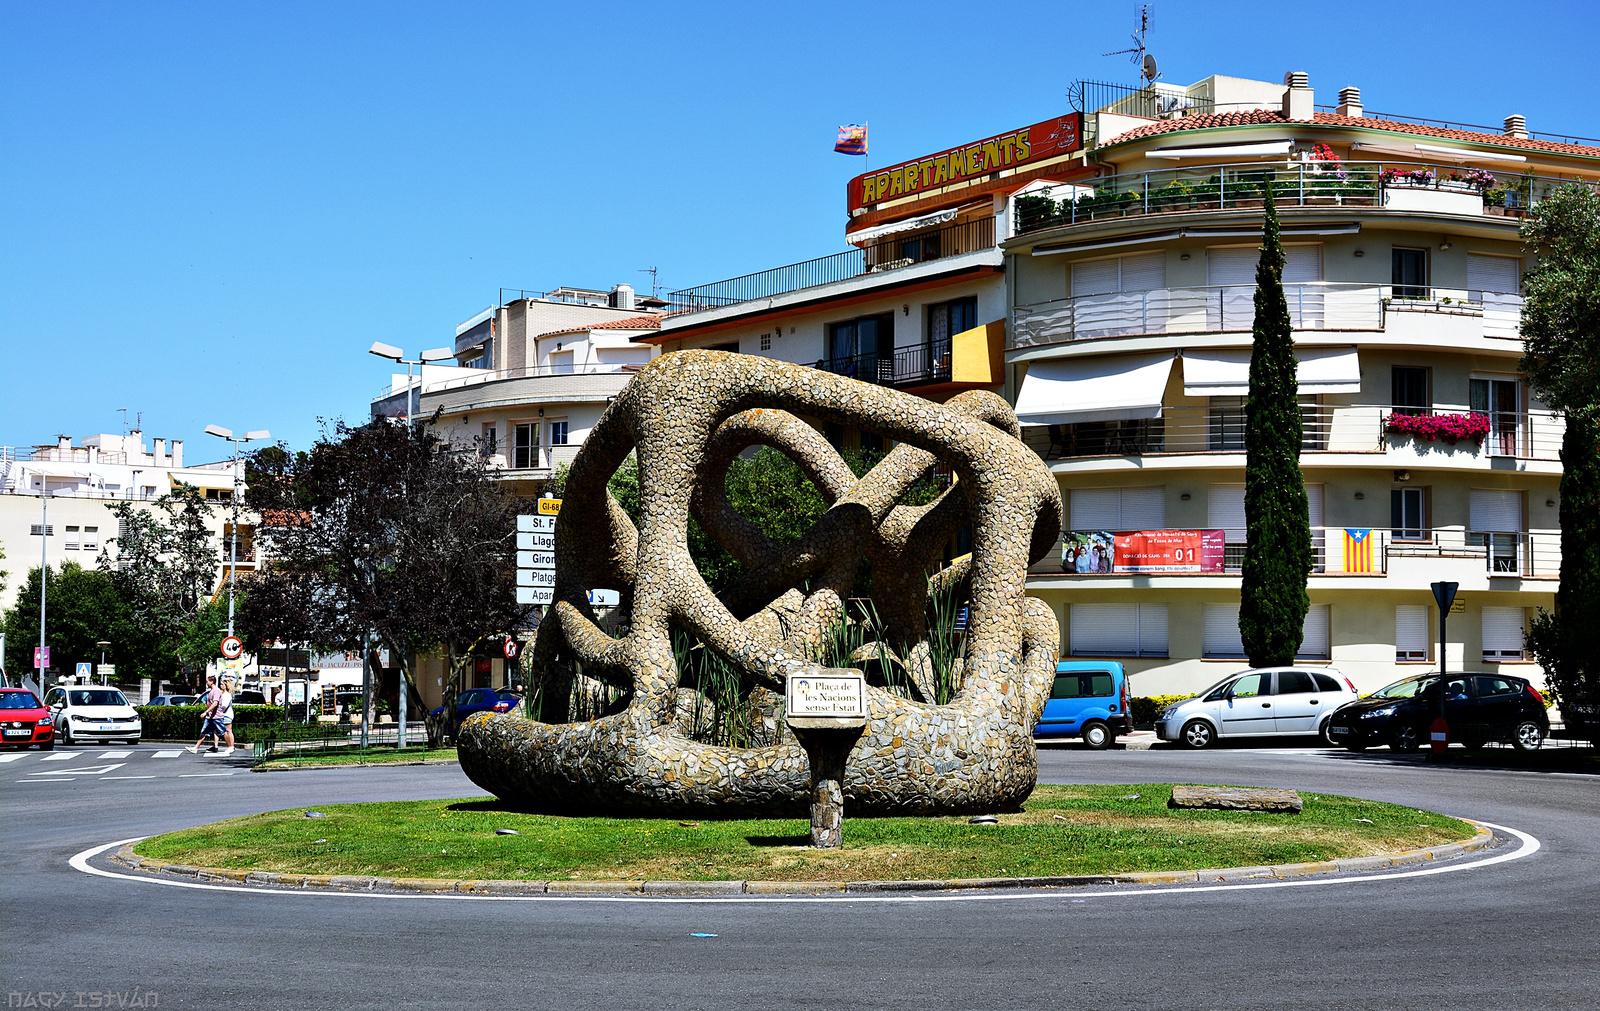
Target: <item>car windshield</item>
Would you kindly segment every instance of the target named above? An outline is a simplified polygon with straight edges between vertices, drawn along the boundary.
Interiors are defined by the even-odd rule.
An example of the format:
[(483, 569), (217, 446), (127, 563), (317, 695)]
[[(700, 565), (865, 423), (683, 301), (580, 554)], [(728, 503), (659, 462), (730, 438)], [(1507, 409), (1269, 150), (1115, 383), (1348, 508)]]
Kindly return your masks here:
[(1411, 698), (1426, 691), (1438, 681), (1438, 676), (1420, 676), (1406, 679), (1383, 688), (1373, 693), (1372, 698), (1393, 699), (1402, 699)]
[(0, 693), (0, 709), (31, 709), (40, 708), (37, 698), (32, 692), (24, 691), (9, 691)]
[(113, 689), (96, 689), (92, 690), (73, 690), (68, 692), (70, 704), (74, 706), (123, 706), (128, 704), (126, 699), (120, 691)]

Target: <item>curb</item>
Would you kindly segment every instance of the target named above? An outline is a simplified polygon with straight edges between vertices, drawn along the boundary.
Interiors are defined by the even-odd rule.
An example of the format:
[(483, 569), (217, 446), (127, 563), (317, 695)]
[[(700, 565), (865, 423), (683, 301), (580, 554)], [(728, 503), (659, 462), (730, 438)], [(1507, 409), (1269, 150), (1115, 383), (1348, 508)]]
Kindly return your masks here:
[(287, 771), (337, 769), (352, 768), (369, 768), (383, 766), (403, 767), (407, 766), (458, 765), (458, 759), (419, 759), (404, 761), (387, 761), (364, 763), (355, 762), (339, 763), (313, 763), (252, 766), (249, 771), (258, 773)]
[(1474, 837), (1429, 848), (1326, 861), (1240, 867), (1093, 875), (893, 881), (803, 881), (757, 880), (661, 881), (623, 880), (467, 880), (424, 878), (391, 878), (350, 875), (311, 875), (191, 866), (137, 856), (132, 842), (119, 848), (111, 859), (129, 868), (151, 874), (283, 888), (411, 894), (728, 896), (733, 895), (807, 895), (1017, 889), (1066, 888), (1096, 885), (1228, 882), (1255, 879), (1286, 879), (1318, 874), (1362, 872), (1453, 858), (1485, 848), (1494, 839), (1492, 830), (1463, 818), (1478, 827)]

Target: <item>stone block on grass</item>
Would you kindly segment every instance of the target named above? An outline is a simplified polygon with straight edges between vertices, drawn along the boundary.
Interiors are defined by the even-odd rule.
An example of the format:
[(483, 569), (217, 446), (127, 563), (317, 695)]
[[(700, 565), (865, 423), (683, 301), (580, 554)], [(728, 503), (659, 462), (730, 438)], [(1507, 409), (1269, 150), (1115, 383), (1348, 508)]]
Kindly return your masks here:
[(1201, 809), (1255, 811), (1270, 813), (1302, 813), (1303, 802), (1298, 793), (1292, 790), (1264, 788), (1227, 788), (1175, 786), (1167, 807), (1174, 809)]

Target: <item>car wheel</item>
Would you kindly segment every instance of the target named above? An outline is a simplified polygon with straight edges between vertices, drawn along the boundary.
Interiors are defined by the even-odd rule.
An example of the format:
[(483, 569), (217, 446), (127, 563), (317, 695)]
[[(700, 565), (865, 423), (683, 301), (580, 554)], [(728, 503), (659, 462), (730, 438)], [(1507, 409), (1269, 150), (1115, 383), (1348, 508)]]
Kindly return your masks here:
[(1112, 741), (1112, 735), (1107, 725), (1097, 720), (1088, 722), (1082, 729), (1081, 736), (1083, 741), (1091, 750), (1105, 750)]
[(64, 745), (70, 745), (73, 743), (67, 721), (63, 721), (59, 727), (54, 738)]
[(53, 737), (51, 740), (40, 743), (40, 751), (50, 751), (54, 750), (55, 744), (55, 740)]
[(1537, 723), (1531, 720), (1524, 720), (1517, 724), (1513, 733), (1512, 742), (1515, 749), (1524, 752), (1531, 752), (1537, 750), (1541, 747), (1544, 737), (1544, 731)]
[(1421, 731), (1416, 725), (1403, 725), (1394, 730), (1390, 745), (1391, 750), (1398, 752), (1414, 752), (1421, 746)]
[(1180, 737), (1184, 745), (1193, 749), (1203, 749), (1212, 746), (1215, 742), (1215, 733), (1211, 725), (1203, 720), (1192, 720), (1183, 727)]
[(1331, 719), (1323, 722), (1319, 729), (1318, 735), (1323, 743), (1328, 746), (1334, 747), (1343, 746), (1343, 742), (1336, 740), (1330, 732), (1331, 728)]

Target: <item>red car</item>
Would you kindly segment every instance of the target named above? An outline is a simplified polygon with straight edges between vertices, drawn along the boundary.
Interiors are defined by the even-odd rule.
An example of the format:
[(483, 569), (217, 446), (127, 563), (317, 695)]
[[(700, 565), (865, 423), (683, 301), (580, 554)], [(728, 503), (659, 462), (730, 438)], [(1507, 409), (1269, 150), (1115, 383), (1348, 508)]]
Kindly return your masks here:
[(23, 689), (0, 689), (0, 746), (25, 748), (37, 743), (42, 750), (53, 750), (55, 743), (54, 723), (49, 710), (42, 706), (33, 692)]

